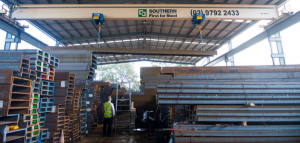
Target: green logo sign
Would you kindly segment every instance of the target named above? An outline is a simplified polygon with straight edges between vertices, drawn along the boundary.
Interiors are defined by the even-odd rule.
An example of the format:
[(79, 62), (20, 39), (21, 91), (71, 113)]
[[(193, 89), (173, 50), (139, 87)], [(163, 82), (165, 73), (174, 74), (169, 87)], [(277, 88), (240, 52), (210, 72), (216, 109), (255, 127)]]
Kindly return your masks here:
[(138, 17), (147, 17), (147, 9), (138, 9)]

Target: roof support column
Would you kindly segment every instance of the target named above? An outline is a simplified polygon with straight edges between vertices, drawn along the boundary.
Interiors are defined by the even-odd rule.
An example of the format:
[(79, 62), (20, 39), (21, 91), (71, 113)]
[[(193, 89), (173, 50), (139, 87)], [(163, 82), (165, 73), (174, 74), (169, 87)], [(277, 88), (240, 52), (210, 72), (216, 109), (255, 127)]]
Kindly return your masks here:
[(11, 34), (7, 32), (5, 40), (4, 49), (5, 50), (10, 50), (11, 48), (11, 43), (15, 43), (16, 44), (15, 47), (16, 51), (18, 48), (18, 43), (21, 43), (21, 40), (18, 35), (18, 38), (16, 35), (13, 39), (12, 36), (12, 34)]
[[(234, 61), (234, 57), (233, 56), (227, 57), (227, 54), (225, 57), (226, 66), (227, 66), (227, 62), (230, 62), (230, 66), (235, 66)], [(228, 42), (229, 51), (233, 50), (232, 49), (232, 43), (231, 39), (229, 40), (228, 40), (227, 44)]]
[(11, 46), (11, 42), (7, 42), (6, 39), (12, 39), (12, 34), (11, 34), (7, 32), (6, 35), (4, 47), (4, 50), (10, 50)]
[(207, 63), (211, 62), (210, 61), (210, 57), (207, 57)]
[(279, 65), (286, 65), (285, 60), (284, 52), (283, 51), (283, 47), (282, 45), (280, 33), (276, 33), (275, 35), (271, 36), (270, 35), (268, 39), (270, 46), (271, 52), (271, 56), (273, 63), (273, 65), (276, 65), (276, 60), (279, 59)]
[(56, 39), (56, 43), (55, 46), (59, 46), (60, 42), (60, 41)]

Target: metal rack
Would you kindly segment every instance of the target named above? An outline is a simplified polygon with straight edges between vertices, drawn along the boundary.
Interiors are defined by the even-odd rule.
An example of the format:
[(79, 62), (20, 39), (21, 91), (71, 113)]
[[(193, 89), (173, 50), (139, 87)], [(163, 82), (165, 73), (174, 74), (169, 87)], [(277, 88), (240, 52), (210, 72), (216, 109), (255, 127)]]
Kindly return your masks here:
[[(122, 125), (118, 123), (129, 123), (129, 129), (130, 129), (129, 133), (131, 134), (131, 97), (130, 84), (131, 86), (130, 82), (121, 82), (124, 83), (129, 83), (129, 95), (128, 99), (118, 99), (118, 81), (117, 84), (116, 99), (116, 104), (115, 119), (114, 127), (115, 129), (115, 135), (117, 131), (117, 126), (121, 126)], [(118, 111), (120, 112), (129, 112), (129, 121), (127, 122), (118, 122), (117, 117), (117, 115)], [(118, 107), (118, 106), (125, 107), (129, 106), (128, 107), (130, 108), (128, 110), (118, 110)], [(129, 102), (128, 105), (125, 104), (118, 105), (118, 102), (121, 101), (127, 101)]]

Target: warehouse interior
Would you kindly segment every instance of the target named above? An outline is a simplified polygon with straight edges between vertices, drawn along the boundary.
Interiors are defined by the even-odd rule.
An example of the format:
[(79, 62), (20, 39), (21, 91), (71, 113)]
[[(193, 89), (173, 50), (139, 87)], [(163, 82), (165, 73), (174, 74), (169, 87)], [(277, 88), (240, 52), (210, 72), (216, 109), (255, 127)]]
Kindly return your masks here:
[[(300, 22), (300, 12), (290, 10), (286, 4), (292, 0), (127, 0), (0, 0), (4, 4), (0, 10), (0, 29), (6, 32), (3, 48), (0, 53), (0, 143), (100, 143), (183, 143), (218, 142), (291, 142), (295, 143), (300, 142), (300, 65), (287, 64), (281, 35), (282, 31)], [(107, 70), (104, 66), (130, 63), (134, 65), (140, 62), (163, 63), (152, 67), (141, 66), (134, 76), (138, 78), (139, 85), (137, 90), (132, 88), (135, 83), (128, 78), (120, 80), (107, 81), (99, 78), (99, 71)], [(234, 56), (264, 40), (268, 40), (271, 65), (236, 66)], [(232, 41), (263, 20), (268, 20), (268, 23), (259, 26), (263, 31), (252, 37), (245, 37), (246, 41), (234, 47)], [(111, 134), (104, 135), (103, 128), (108, 119), (112, 119)], [(29, 31), (30, 26), (23, 23), (28, 23), (43, 34), (35, 34)], [(52, 45), (43, 39), (43, 35), (56, 42)], [(27, 48), (18, 48), (25, 42), (31, 46)], [(164, 63), (173, 65), (166, 67)], [(118, 74), (125, 73), (121, 69)], [(226, 46), (226, 52), (221, 51)], [(220, 62), (226, 65), (219, 66)], [(107, 104), (110, 98), (112, 103)], [(293, 45), (295, 49), (299, 45)]]

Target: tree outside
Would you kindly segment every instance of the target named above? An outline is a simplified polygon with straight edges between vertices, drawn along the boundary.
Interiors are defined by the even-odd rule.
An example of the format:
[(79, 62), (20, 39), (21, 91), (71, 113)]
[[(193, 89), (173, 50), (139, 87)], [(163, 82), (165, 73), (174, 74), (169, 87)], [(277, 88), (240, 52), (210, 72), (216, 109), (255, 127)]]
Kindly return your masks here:
[[(118, 81), (119, 83), (126, 82), (131, 82), (131, 92), (138, 92), (140, 91), (139, 86), (140, 86), (140, 82), (138, 74), (136, 73), (134, 69), (134, 65), (131, 63), (123, 63), (119, 64), (103, 65), (99, 65), (97, 69), (97, 73), (96, 80), (101, 80), (105, 82), (115, 83)], [(125, 84), (121, 84), (121, 87), (125, 87), (128, 91), (129, 87), (129, 84), (127, 83)]]

